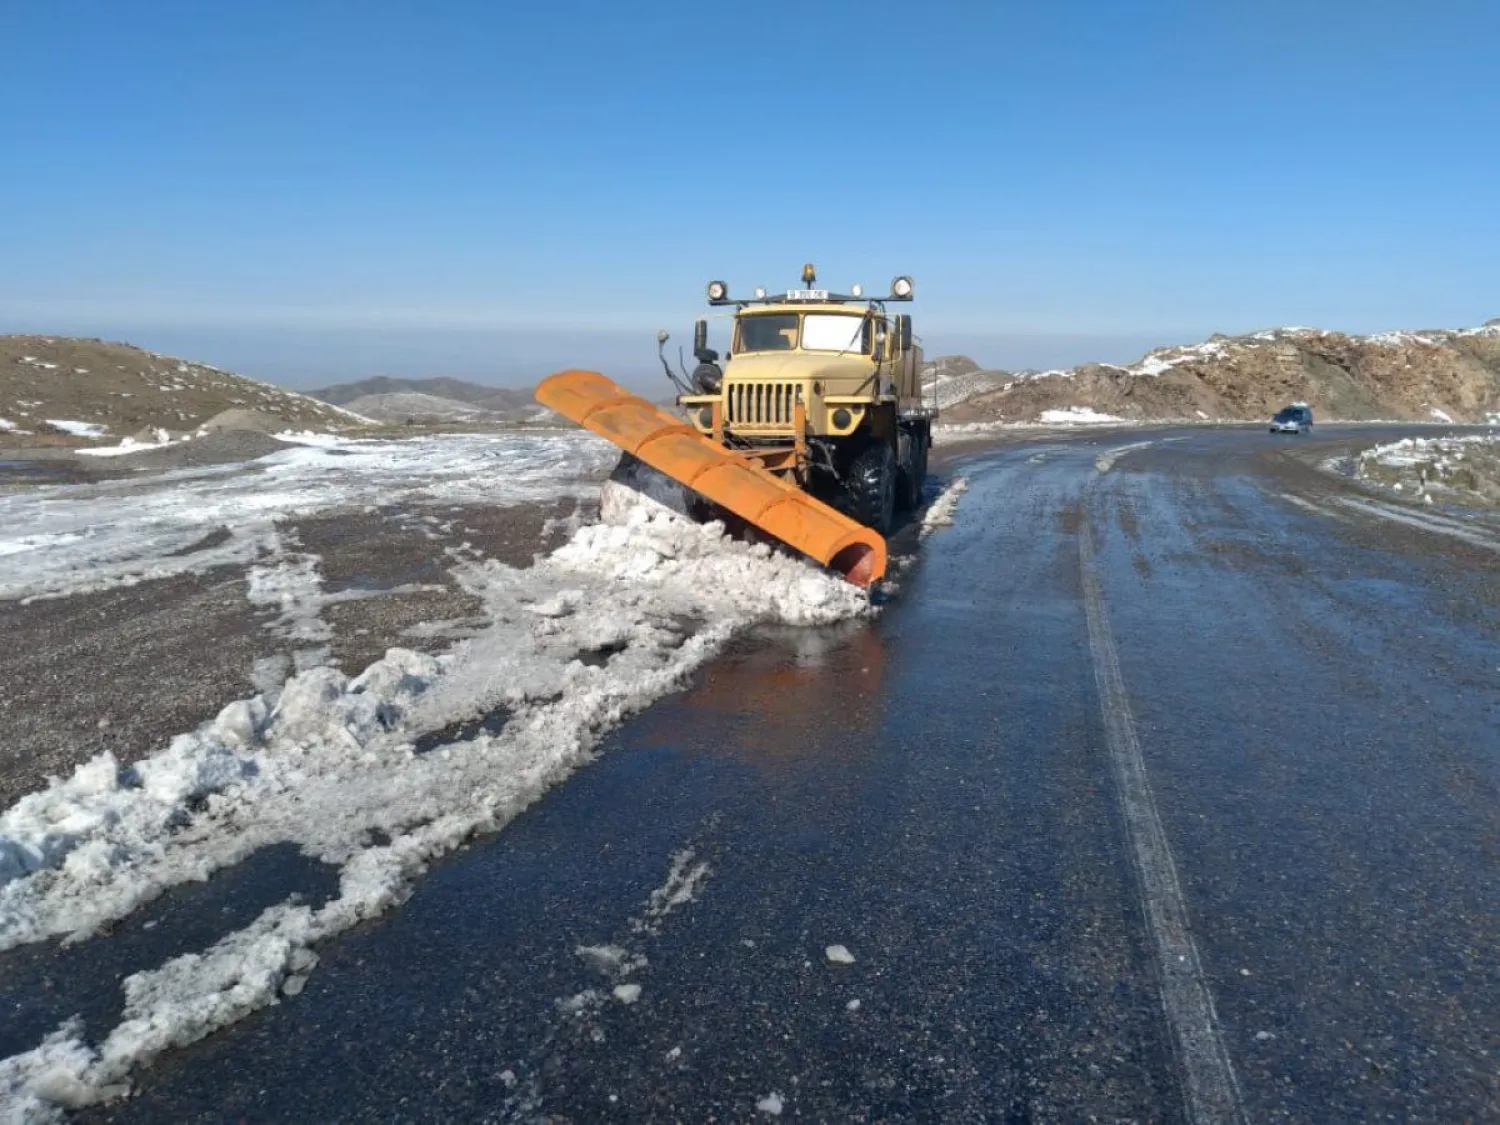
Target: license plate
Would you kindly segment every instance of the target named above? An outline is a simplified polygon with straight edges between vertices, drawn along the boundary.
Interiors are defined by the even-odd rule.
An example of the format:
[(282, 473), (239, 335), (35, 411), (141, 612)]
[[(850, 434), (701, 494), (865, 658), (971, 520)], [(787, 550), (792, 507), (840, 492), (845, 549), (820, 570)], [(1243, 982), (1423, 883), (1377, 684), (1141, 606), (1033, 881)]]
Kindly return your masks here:
[(822, 301), (827, 300), (830, 291), (818, 289), (791, 289), (786, 292), (786, 299), (790, 301)]

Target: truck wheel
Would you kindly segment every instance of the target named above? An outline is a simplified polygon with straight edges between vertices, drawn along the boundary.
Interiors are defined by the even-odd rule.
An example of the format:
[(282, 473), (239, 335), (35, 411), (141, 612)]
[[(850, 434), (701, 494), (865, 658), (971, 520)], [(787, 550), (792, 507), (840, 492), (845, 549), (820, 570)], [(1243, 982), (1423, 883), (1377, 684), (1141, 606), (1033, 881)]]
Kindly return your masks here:
[(904, 463), (898, 466), (897, 500), (900, 506), (906, 509), (915, 509), (921, 505), (927, 468), (929, 437), (926, 426), (917, 426), (906, 432), (906, 455)]
[(919, 479), (920, 465), (920, 430), (903, 428), (898, 439), (899, 455), (897, 465), (896, 501), (898, 509), (907, 510), (915, 508), (920, 503), (921, 487)]
[(888, 535), (893, 519), (896, 498), (897, 472), (894, 456), (889, 445), (881, 440), (869, 445), (850, 462), (845, 477), (845, 510), (855, 519), (884, 535)]

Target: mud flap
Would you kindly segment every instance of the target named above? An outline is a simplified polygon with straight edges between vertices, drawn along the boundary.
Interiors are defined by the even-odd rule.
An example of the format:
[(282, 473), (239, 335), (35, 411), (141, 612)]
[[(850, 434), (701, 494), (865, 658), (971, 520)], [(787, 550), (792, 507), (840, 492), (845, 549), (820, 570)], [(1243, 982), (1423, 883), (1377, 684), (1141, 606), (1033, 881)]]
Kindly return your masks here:
[(858, 523), (746, 459), (700, 435), (695, 428), (595, 372), (567, 371), (550, 376), (535, 389), (536, 401), (605, 438), (657, 470), (683, 484), (781, 542), (837, 572), (856, 585), (866, 588), (884, 576), (887, 563), (886, 541), (876, 532)]

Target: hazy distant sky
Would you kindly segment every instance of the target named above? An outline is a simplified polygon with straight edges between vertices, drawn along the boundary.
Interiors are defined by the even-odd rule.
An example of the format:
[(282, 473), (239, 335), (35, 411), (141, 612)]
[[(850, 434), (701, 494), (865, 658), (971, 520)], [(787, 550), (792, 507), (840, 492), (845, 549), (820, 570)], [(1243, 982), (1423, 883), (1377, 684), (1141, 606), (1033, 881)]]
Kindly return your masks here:
[(881, 287), (898, 271), (918, 278), (917, 324), (932, 351), (966, 351), (994, 366), (1049, 366), (1087, 358), (1132, 359), (1149, 345), (1287, 323), (1354, 330), (1474, 323), (1500, 314), (1500, 4), (1492, 0), (1244, 0), (741, 3), (272, 2), (24, 0), (0, 5), (0, 331), (82, 332), (126, 338), (298, 384), (373, 373), (451, 373), (519, 382), (571, 363), (647, 373), (657, 326), (687, 337), (707, 279), (723, 276), (737, 290), (790, 284), (809, 258), (829, 285)]

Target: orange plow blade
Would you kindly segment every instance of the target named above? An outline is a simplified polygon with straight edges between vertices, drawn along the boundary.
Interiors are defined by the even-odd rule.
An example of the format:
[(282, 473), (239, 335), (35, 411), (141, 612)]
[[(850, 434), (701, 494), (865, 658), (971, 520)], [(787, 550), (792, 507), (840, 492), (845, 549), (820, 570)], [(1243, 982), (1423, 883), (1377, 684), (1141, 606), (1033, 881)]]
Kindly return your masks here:
[(552, 375), (537, 387), (534, 397), (543, 405), (607, 439), (654, 468), (860, 586), (867, 587), (884, 576), (887, 563), (886, 543), (877, 532), (852, 520), (798, 488), (699, 434), (690, 424), (631, 393), (599, 373), (573, 370)]

